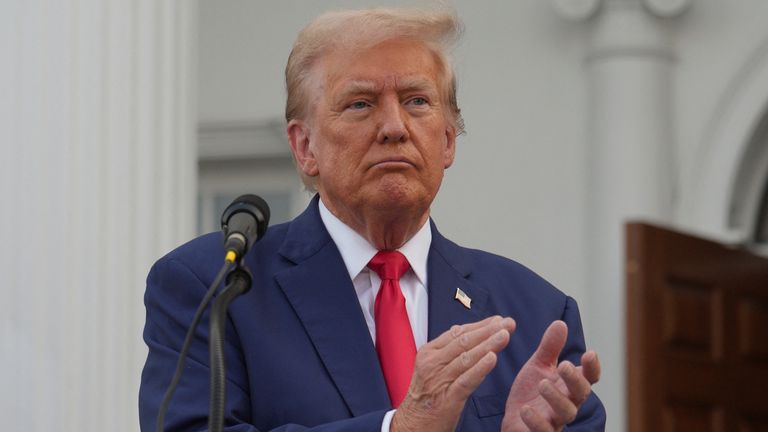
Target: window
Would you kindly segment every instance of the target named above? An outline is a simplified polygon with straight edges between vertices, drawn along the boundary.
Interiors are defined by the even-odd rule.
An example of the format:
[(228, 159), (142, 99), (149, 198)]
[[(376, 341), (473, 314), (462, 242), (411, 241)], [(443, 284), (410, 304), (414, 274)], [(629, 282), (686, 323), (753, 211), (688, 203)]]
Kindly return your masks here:
[(224, 209), (237, 196), (248, 193), (259, 195), (269, 204), (271, 216), (270, 225), (286, 222), (302, 211), (312, 196), (303, 189), (300, 178), (293, 163), (281, 120), (264, 122), (248, 122), (204, 124), (199, 129), (199, 143), (198, 233), (203, 233), (220, 230), (220, 217)]

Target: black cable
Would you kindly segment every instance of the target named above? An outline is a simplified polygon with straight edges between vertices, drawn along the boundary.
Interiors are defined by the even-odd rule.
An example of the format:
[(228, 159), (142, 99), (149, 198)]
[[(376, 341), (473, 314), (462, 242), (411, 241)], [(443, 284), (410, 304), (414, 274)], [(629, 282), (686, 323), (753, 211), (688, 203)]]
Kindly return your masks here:
[(231, 271), (227, 278), (227, 284), (214, 301), (210, 313), (209, 349), (210, 361), (210, 398), (208, 432), (219, 432), (223, 431), (226, 394), (226, 376), (224, 345), (227, 310), (230, 303), (237, 297), (250, 290), (252, 277), (248, 269), (242, 266), (238, 266)]
[(174, 392), (181, 378), (192, 339), (196, 328), (208, 304), (233, 263), (227, 260), (224, 264), (206, 293), (197, 310), (191, 323), (185, 338), (177, 363), (175, 373), (162, 401), (158, 415), (157, 422), (157, 432), (163, 432), (164, 429), (165, 415)]

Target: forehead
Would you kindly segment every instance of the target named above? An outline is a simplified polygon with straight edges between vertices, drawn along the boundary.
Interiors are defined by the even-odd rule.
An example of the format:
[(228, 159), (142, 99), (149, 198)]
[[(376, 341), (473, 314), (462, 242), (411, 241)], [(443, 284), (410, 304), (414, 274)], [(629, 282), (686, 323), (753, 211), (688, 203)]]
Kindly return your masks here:
[(327, 54), (321, 58), (318, 66), (323, 89), (327, 92), (345, 91), (351, 88), (374, 91), (385, 87), (406, 88), (432, 88), (436, 89), (441, 87), (441, 63), (437, 54), (422, 42), (395, 39), (382, 42), (369, 47), (340, 49)]

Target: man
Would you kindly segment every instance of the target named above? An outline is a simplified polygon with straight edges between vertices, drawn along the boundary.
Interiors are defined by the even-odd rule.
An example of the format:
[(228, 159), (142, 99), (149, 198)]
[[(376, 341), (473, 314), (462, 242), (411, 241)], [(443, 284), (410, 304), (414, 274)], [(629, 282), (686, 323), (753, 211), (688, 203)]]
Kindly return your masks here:
[[(228, 365), (226, 430), (233, 431), (452, 431), (550, 431), (603, 429), (606, 414), (590, 387), (599, 378), (600, 366), (595, 353), (585, 351), (576, 302), (515, 262), (483, 252), (462, 248), (443, 238), (429, 218), (429, 208), (439, 189), (444, 171), (454, 161), (456, 136), (462, 129), (453, 75), (445, 53), (459, 32), (454, 15), (403, 10), (370, 10), (327, 13), (301, 31), (286, 67), (288, 138), (303, 180), (318, 193), (306, 211), (290, 223), (272, 227), (244, 259), (254, 274), (253, 289), (231, 305), (225, 346)], [(153, 430), (160, 400), (173, 372), (186, 327), (221, 262), (221, 235), (215, 234), (198, 238), (158, 261), (148, 276), (146, 340), (149, 347), (140, 396), (142, 430)], [(204, 430), (208, 411), (207, 323), (202, 324), (191, 350), (189, 363), (166, 417), (168, 430)]]

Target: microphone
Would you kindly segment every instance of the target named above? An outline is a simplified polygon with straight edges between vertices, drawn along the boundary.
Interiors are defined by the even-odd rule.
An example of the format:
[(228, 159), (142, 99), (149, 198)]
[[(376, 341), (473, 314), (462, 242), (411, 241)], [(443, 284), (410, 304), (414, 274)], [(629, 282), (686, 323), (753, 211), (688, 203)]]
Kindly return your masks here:
[(209, 431), (222, 431), (224, 406), (225, 384), (223, 343), (224, 337), (224, 323), (226, 319), (226, 310), (230, 302), (237, 296), (247, 291), (251, 284), (251, 275), (241, 262), (230, 273), (230, 269), (237, 259), (245, 255), (249, 249), (266, 231), (271, 213), (266, 202), (256, 195), (246, 194), (235, 199), (222, 214), (221, 223), (224, 234), (224, 244), (226, 252), (225, 262), (200, 303), (185, 337), (173, 377), (163, 398), (159, 409), (156, 426), (157, 432), (164, 431), (166, 413), (172, 397), (180, 381), (195, 331), (209, 302), (214, 296), (220, 284), (229, 271), (227, 284), (214, 303), (210, 318), (209, 347), (211, 362), (211, 402), (209, 416)]
[(224, 235), (224, 247), (226, 251), (226, 260), (232, 262), (245, 255), (255, 242), (262, 237), (266, 230), (269, 222), (270, 214), (269, 206), (261, 197), (247, 193), (235, 199), (225, 210), (222, 215), (221, 224)]

